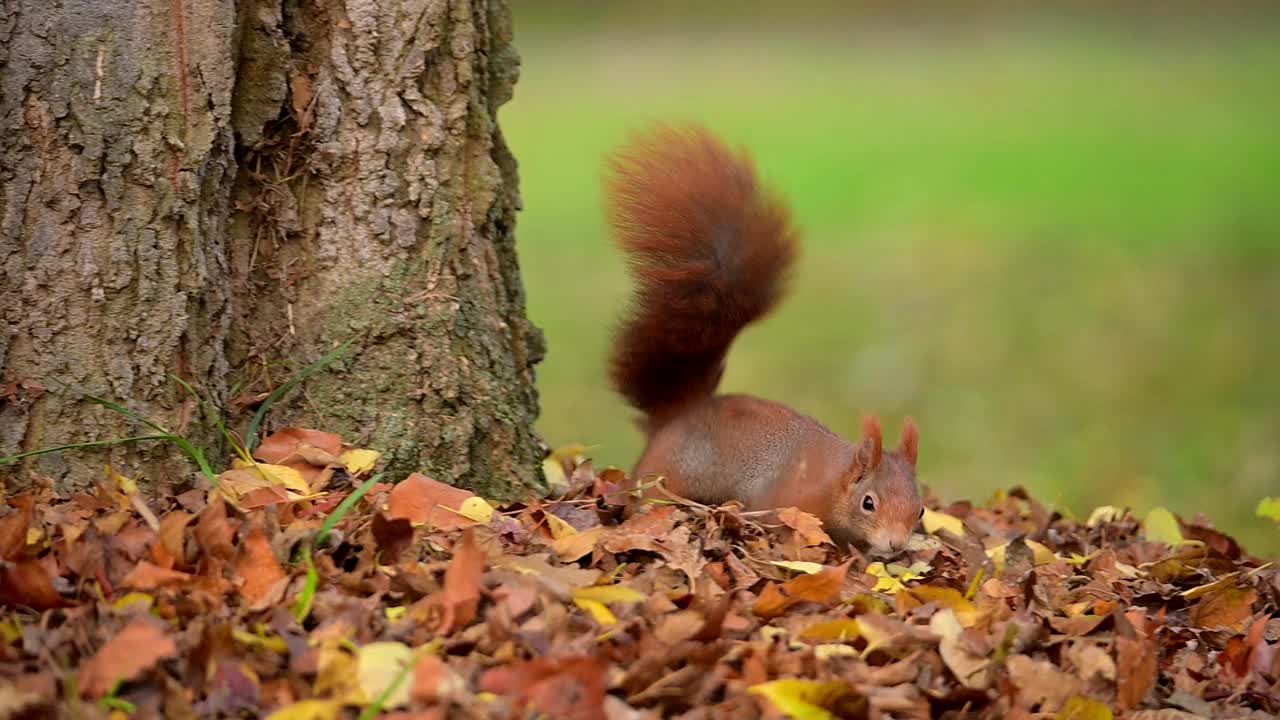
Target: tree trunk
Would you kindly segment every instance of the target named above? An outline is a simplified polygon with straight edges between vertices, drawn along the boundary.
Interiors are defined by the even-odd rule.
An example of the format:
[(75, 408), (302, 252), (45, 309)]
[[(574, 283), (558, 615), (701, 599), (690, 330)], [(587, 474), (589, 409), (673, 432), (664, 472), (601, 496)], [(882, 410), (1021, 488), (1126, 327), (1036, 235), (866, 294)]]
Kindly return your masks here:
[[(217, 429), (170, 376), (182, 377), (220, 408), (236, 393), (268, 391), (340, 342), (352, 339), (352, 352), (271, 408), (272, 424), (318, 427), (385, 452), (391, 479), (416, 469), (500, 498), (539, 489), (533, 366), (543, 355), (541, 334), (526, 319), (513, 241), (517, 171), (496, 124), (496, 108), (510, 97), (518, 65), (503, 0), (297, 0), (152, 0), (144, 2), (0, 0), (0, 103), (3, 225), (0, 229), (1, 306), (5, 323), (0, 335), (0, 455), (139, 433), (123, 416), (83, 400), (84, 392), (106, 397), (220, 452)], [(193, 468), (166, 442), (41, 456), (1, 470), (21, 485), (36, 471), (70, 486), (100, 479), (104, 460), (156, 482), (189, 481)]]

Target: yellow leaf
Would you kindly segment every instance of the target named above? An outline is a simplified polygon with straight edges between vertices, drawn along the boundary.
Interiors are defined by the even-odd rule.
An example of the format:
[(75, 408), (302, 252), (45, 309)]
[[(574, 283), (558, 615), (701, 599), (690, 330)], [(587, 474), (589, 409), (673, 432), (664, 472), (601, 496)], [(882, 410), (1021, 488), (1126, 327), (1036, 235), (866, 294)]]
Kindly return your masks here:
[(138, 488), (136, 482), (132, 479), (119, 473), (112, 467), (108, 465), (106, 469), (109, 477), (112, 481), (116, 483), (120, 490), (127, 495), (138, 493)]
[(232, 635), (237, 641), (250, 646), (261, 647), (272, 652), (283, 655), (289, 653), (287, 642), (282, 638), (276, 635), (256, 634), (233, 628)]
[(313, 684), (313, 694), (318, 695), (330, 695), (341, 700), (353, 697), (359, 699), (360, 691), (356, 677), (357, 659), (334, 642), (326, 642), (319, 647), (316, 678)]
[(1115, 522), (1123, 518), (1126, 512), (1124, 508), (1113, 506), (1100, 506), (1093, 510), (1086, 524), (1089, 527), (1093, 527), (1103, 523)]
[(986, 671), (988, 661), (969, 650), (960, 640), (963, 629), (953, 611), (948, 608), (935, 613), (930, 620), (930, 630), (939, 636), (939, 653), (948, 668), (962, 684), (971, 689), (984, 689), (989, 686), (990, 680)]
[(1056, 716), (1054, 720), (1113, 720), (1113, 713), (1107, 705), (1099, 701), (1080, 696), (1075, 696), (1066, 701)]
[(375, 642), (360, 647), (357, 652), (358, 682), (364, 697), (364, 705), (385, 697), (382, 706), (386, 710), (408, 705), (412, 683), (408, 681), (406, 669), (411, 669), (414, 662), (414, 654), (411, 648), (399, 642)]
[(958, 518), (945, 513), (938, 512), (925, 508), (922, 517), (922, 525), (927, 533), (937, 535), (939, 531), (944, 530), (956, 536), (961, 536), (965, 535), (963, 522)]
[(350, 475), (355, 476), (366, 474), (372, 471), (381, 455), (378, 451), (366, 449), (349, 449), (341, 454), (340, 461)]
[(584, 599), (604, 603), (621, 603), (632, 604), (644, 601), (646, 596), (632, 588), (618, 584), (613, 585), (591, 586), (574, 589), (572, 593), (574, 600)]
[(494, 508), (484, 499), (478, 496), (474, 496), (465, 500), (458, 511), (459, 514), (469, 519), (482, 524), (488, 524), (492, 519), (494, 512)]
[(917, 562), (908, 567), (893, 563), (873, 562), (866, 568), (865, 572), (878, 578), (877, 585), (871, 589), (875, 592), (884, 592), (891, 595), (906, 589), (906, 582), (924, 577), (931, 568), (927, 563)]
[(286, 489), (304, 495), (310, 494), (310, 488), (298, 470), (287, 466), (262, 463), (249, 464), (237, 459), (233, 464), (233, 469), (246, 469), (265, 478), (271, 484), (285, 487)]
[(553, 538), (558, 540), (578, 532), (574, 527), (554, 514), (548, 512), (544, 515), (547, 520), (549, 529)]
[(336, 720), (342, 710), (342, 705), (339, 701), (323, 700), (304, 700), (284, 707), (268, 716), (267, 720)]
[(799, 635), (799, 639), (815, 641), (843, 641), (857, 639), (861, 634), (861, 627), (856, 619), (848, 618), (815, 623), (804, 628)]
[(1264, 497), (1259, 502), (1256, 511), (1256, 515), (1261, 518), (1270, 519), (1280, 524), (1280, 497)]
[(928, 550), (936, 550), (941, 549), (943, 545), (937, 538), (927, 534), (913, 533), (905, 549), (907, 552), (912, 553), (922, 552)]
[(831, 644), (820, 644), (813, 647), (815, 657), (819, 660), (827, 660), (836, 657), (856, 657), (860, 654), (854, 647), (844, 644), (833, 643)]
[(825, 569), (824, 565), (818, 563), (802, 561), (771, 561), (771, 564), (791, 570), (811, 574), (816, 574)]
[(154, 599), (151, 595), (140, 592), (131, 592), (117, 599), (113, 605), (117, 609), (124, 609), (132, 605), (137, 604), (143, 605), (146, 609), (150, 609), (154, 603)]
[[(1046, 546), (1032, 540), (1024, 539), (1024, 543), (1033, 552), (1033, 564), (1038, 566), (1054, 562), (1057, 558), (1053, 551)], [(997, 574), (1004, 571), (1008, 542), (988, 549), (986, 553), (995, 566)]]
[(598, 527), (581, 533), (575, 532), (552, 542), (551, 548), (562, 562), (572, 562), (594, 551), (596, 545), (604, 531), (603, 528)]
[(392, 606), (384, 609), (385, 616), (389, 622), (394, 622), (405, 616), (407, 609), (405, 606)]
[(604, 603), (590, 598), (581, 598), (575, 597), (574, 600), (575, 605), (591, 614), (598, 624), (605, 626), (613, 625), (617, 623), (617, 619)]
[(977, 608), (958, 591), (951, 588), (927, 585), (920, 585), (909, 590), (910, 594), (924, 603), (937, 603), (940, 607), (948, 608), (954, 612), (957, 619), (963, 627), (970, 627), (977, 623), (979, 616)]
[(1154, 507), (1148, 513), (1143, 522), (1143, 535), (1149, 541), (1162, 543), (1172, 547), (1178, 547), (1186, 542), (1180, 528), (1178, 521), (1170, 511), (1162, 507)]
[(848, 707), (851, 703), (863, 704), (863, 699), (845, 682), (824, 682), (795, 679), (782, 679), (750, 686), (749, 692), (764, 697), (780, 712), (796, 720), (834, 720), (839, 717), (853, 714)]
[(563, 490), (568, 488), (569, 482), (562, 464), (554, 455), (546, 457), (542, 462), (543, 473), (549, 487), (553, 492)]
[(561, 462), (568, 462), (575, 465), (580, 464), (586, 460), (585, 453), (589, 448), (581, 444), (576, 443), (559, 447), (552, 452), (551, 456)]
[(34, 527), (28, 529), (26, 536), (26, 546), (34, 546), (40, 544), (40, 543), (44, 536), (43, 530)]

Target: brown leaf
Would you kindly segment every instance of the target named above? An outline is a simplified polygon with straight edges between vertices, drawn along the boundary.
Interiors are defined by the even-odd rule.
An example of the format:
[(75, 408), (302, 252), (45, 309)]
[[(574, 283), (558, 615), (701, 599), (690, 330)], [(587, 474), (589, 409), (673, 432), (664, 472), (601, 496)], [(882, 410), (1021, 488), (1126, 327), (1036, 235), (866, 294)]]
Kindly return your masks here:
[(481, 597), (480, 585), (485, 566), (485, 555), (475, 542), (474, 531), (467, 529), (463, 534), (460, 542), (455, 546), (453, 559), (445, 573), (444, 586), (439, 602), (444, 611), (439, 633), (447, 635), (471, 623), (476, 617)]
[(231, 521), (226, 514), (226, 504), (221, 496), (216, 496), (198, 516), (194, 535), (198, 545), (203, 551), (213, 556), (225, 559), (229, 559), (235, 555), (233, 540), (238, 523)]
[(1011, 682), (1018, 688), (1019, 699), (1027, 706), (1041, 704), (1040, 712), (1053, 712), (1060, 708), (1067, 699), (1084, 691), (1083, 682), (1076, 676), (1060, 671), (1050, 661), (1033, 659), (1025, 655), (1015, 655), (1007, 659), (1006, 666)]
[(279, 463), (295, 453), (299, 445), (304, 443), (335, 456), (341, 454), (342, 442), (341, 436), (331, 433), (308, 429), (292, 427), (279, 430), (266, 437), (254, 451), (253, 456), (260, 461), (273, 464)]
[(1213, 629), (1220, 628), (1227, 628), (1238, 631), (1242, 629), (1245, 621), (1252, 615), (1254, 604), (1258, 597), (1257, 591), (1251, 588), (1237, 587), (1223, 587), (1202, 597), (1192, 610), (1190, 623), (1196, 627)]
[(476, 496), (472, 492), (436, 481), (418, 473), (414, 473), (394, 486), (388, 498), (386, 514), (389, 519), (404, 518), (415, 524), (427, 524), (431, 529), (445, 531), (475, 526), (476, 522), (456, 513), (467, 499)]
[(28, 495), (22, 495), (10, 499), (8, 504), (14, 509), (7, 515), (0, 515), (0, 561), (6, 560), (10, 561), (15, 560), (26, 546), (28, 530), (32, 519), (35, 499)]
[(821, 521), (815, 516), (792, 507), (781, 509), (778, 514), (780, 521), (795, 531), (806, 545), (812, 546), (824, 544), (832, 544), (832, 540), (822, 527)]
[(184, 585), (194, 580), (194, 575), (158, 566), (146, 560), (142, 560), (121, 580), (121, 587), (129, 589), (142, 590), (153, 590), (158, 588)]
[[(672, 531), (675, 525), (675, 516), (677, 511), (674, 506), (664, 506), (646, 505), (638, 512), (629, 518), (619, 527), (619, 531), (627, 533), (659, 537), (665, 536)], [(648, 511), (644, 512), (645, 507)]]
[(145, 617), (139, 617), (131, 622), (127, 627), (104, 644), (94, 656), (81, 667), (79, 678), (82, 695), (92, 698), (100, 698), (109, 693), (118, 681), (130, 681), (139, 677), (162, 660), (174, 658), (178, 653), (175, 643), (158, 623)]
[(753, 608), (754, 615), (767, 619), (779, 616), (795, 604), (803, 602), (826, 604), (838, 599), (853, 558), (839, 566), (827, 568), (815, 574), (804, 574), (780, 585), (773, 583), (768, 584)]
[(1133, 709), (1139, 707), (1156, 681), (1157, 665), (1157, 651), (1151, 639), (1141, 635), (1135, 638), (1117, 635), (1115, 639), (1117, 655), (1116, 661), (1117, 671), (1117, 700), (1122, 709)]
[(570, 720), (604, 720), (605, 671), (607, 663), (592, 657), (569, 657), (565, 658), (544, 658), (491, 669), (485, 672), (480, 681), (481, 690), (513, 698), (518, 707), (531, 709), (555, 718)]
[(262, 527), (254, 526), (243, 539), (241, 550), (236, 562), (236, 571), (244, 581), (238, 591), (251, 607), (267, 597), (272, 591), (287, 575), (277, 559)]
[(185, 562), (185, 528), (194, 519), (194, 515), (181, 511), (173, 511), (165, 515), (161, 520), (157, 543), (151, 547), (151, 554), (153, 562), (158, 566), (170, 569), (180, 562)]
[(26, 606), (39, 611), (67, 606), (71, 604), (59, 595), (53, 584), (53, 579), (45, 563), (39, 560), (26, 560), (11, 564), (0, 562), (0, 604), (6, 605)]

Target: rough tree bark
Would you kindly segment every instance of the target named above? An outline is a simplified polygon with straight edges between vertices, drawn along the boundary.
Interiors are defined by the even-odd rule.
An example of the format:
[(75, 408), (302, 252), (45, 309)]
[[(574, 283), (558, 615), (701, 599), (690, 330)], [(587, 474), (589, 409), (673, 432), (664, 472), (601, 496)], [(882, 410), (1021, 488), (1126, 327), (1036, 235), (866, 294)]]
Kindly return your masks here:
[[(170, 376), (183, 377), (222, 408), (234, 393), (267, 391), (344, 339), (354, 338), (353, 352), (272, 410), (272, 424), (320, 427), (386, 453), (391, 478), (415, 469), (501, 497), (538, 489), (540, 446), (531, 429), (537, 407), (532, 368), (543, 354), (541, 334), (527, 321), (513, 242), (517, 170), (496, 123), (496, 108), (510, 98), (518, 66), (504, 0), (151, 0), (144, 2), (0, 0), (0, 209), (0, 312), (0, 456), (62, 443), (120, 437), (137, 432), (124, 418), (81, 399), (84, 392), (108, 397), (214, 448), (217, 432)], [(79, 451), (4, 469), (8, 483), (26, 483), (34, 471), (75, 486), (101, 478), (104, 452)], [(110, 449), (110, 461), (156, 483), (189, 480), (192, 469), (165, 444)]]

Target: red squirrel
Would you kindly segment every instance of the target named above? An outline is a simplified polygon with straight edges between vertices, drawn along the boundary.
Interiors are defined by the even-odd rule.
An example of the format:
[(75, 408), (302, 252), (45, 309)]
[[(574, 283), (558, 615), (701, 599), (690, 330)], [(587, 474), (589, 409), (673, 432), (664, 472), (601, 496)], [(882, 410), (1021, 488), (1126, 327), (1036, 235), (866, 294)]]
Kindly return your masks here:
[(717, 395), (728, 349), (743, 328), (768, 314), (779, 302), (799, 246), (787, 206), (759, 184), (752, 159), (745, 152), (733, 152), (703, 128), (659, 128), (642, 135), (612, 156), (606, 186), (613, 238), (626, 257), (636, 287), (632, 307), (615, 337), (611, 362), (612, 385), (643, 415), (640, 425), (647, 436), (646, 447), (632, 474), (640, 482), (663, 476), (666, 488), (683, 498), (713, 505), (736, 499), (750, 510), (794, 506), (819, 517), (834, 541), (852, 544), (879, 557), (901, 553), (924, 512), (915, 477), (919, 432), (908, 418), (897, 450), (883, 449), (880, 421), (867, 417), (858, 444), (844, 440), (815, 420), (777, 403), (745, 395)]

